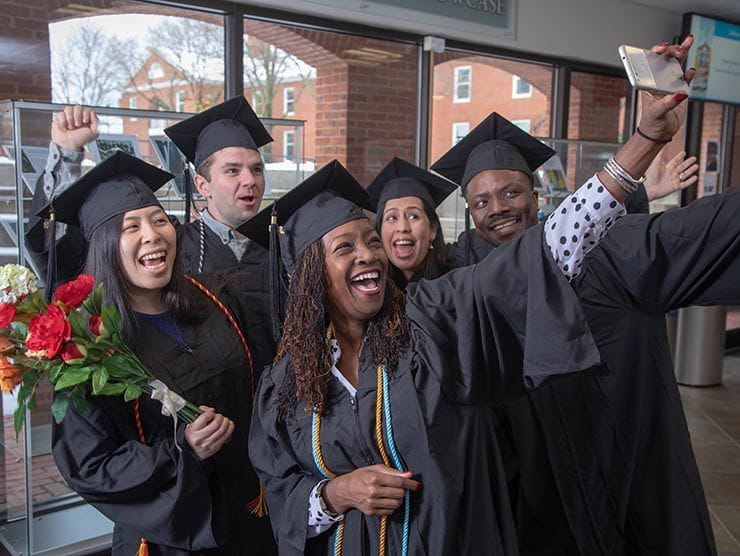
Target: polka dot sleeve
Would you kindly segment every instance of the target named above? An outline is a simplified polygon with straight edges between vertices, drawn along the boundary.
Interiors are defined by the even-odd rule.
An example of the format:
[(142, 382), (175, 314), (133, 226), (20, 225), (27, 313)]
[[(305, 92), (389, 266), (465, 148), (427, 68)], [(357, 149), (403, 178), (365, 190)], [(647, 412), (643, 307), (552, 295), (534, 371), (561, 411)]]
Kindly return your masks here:
[(614, 223), (626, 213), (624, 205), (616, 200), (595, 175), (564, 200), (559, 206), (547, 219), (545, 225), (545, 239), (559, 267), (570, 281), (578, 275), (585, 256), (595, 246)]
[(325, 479), (318, 483), (311, 492), (309, 496), (308, 519), (307, 537), (312, 538), (321, 534), (330, 528), (336, 523), (341, 521), (344, 517), (344, 514), (335, 515), (328, 513), (321, 495), (323, 487), (330, 479)]

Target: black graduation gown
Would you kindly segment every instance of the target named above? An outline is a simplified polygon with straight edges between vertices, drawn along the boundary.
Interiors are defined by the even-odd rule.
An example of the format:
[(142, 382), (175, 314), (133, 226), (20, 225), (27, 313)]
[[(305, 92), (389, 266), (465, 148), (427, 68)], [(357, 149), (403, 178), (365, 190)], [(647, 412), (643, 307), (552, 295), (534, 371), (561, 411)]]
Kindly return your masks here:
[[(50, 238), (50, 232), (43, 219), (35, 215), (47, 204), (44, 192), (43, 174), (37, 181), (25, 231), (25, 247), (29, 258), (42, 279), (46, 279), (48, 263), (48, 249)], [(64, 234), (56, 233), (57, 242), (56, 249), (59, 254), (56, 258), (56, 274), (54, 288), (59, 284), (74, 278), (82, 271), (84, 263), (87, 247), (83, 234), (79, 228), (68, 226)]]
[[(172, 418), (161, 416), (161, 404), (144, 396), (139, 400), (146, 445), (139, 442), (132, 405), (124, 403), (121, 397), (88, 397), (89, 411), (80, 411), (70, 407), (62, 423), (53, 427), (53, 454), (61, 473), (73, 489), (115, 523), (113, 555), (131, 556), (136, 553), (141, 537), (148, 539), (152, 555), (181, 556), (195, 554), (242, 555), (271, 555), (276, 553), (268, 519), (252, 516), (246, 506), (259, 493), (259, 483), (247, 457), (252, 385), (242, 344), (221, 311), (209, 304), (210, 309), (202, 322), (194, 325), (178, 325), (188, 347), (184, 350), (169, 336), (147, 321), (142, 322), (142, 339), (136, 350), (153, 374), (171, 388), (196, 405), (209, 405), (235, 422), (235, 431), (230, 441), (214, 456), (202, 462), (198, 461), (184, 438), (184, 425), (180, 421), (177, 431), (178, 450), (174, 443)], [(244, 313), (234, 292), (224, 291), (220, 296), (241, 323)]]
[[(599, 361), (574, 292), (555, 265), (538, 227), (492, 254), (477, 266), (454, 270), (438, 280), (420, 281), (407, 298), (407, 314), (411, 322), (412, 343), (401, 351), (399, 365), (391, 374), (389, 390), (394, 435), (400, 456), (423, 485), (422, 491), (412, 494), (409, 554), (517, 554), (516, 538), (497, 446), (491, 405), (505, 397), (521, 393), (523, 386), (534, 387), (550, 376), (589, 368)], [(250, 437), (250, 456), (266, 490), (271, 519), (281, 554), (329, 554), (337, 526), (313, 539), (306, 540), (309, 494), (321, 478), (312, 458), (311, 417), (305, 411), (306, 401), (297, 402), (286, 423), (278, 422), (275, 399), (290, 365), (285, 358), (261, 376)], [(365, 349), (359, 361), (359, 382), (355, 402), (331, 375), (327, 409), (322, 419), (321, 446), (327, 467), (340, 475), (381, 461), (374, 440), (376, 364)], [(378, 554), (378, 519), (352, 509), (345, 516), (344, 555)], [(402, 508), (390, 520), (388, 554), (399, 554)]]
[[(253, 357), (255, 368), (261, 369), (272, 364), (276, 350), (276, 346), (272, 333), (272, 316), (269, 291), (269, 264), (268, 251), (256, 243), (250, 241), (241, 259), (237, 259), (231, 248), (223, 243), (216, 233), (204, 224), (204, 273), (228, 276), (229, 281), (238, 283), (236, 290), (240, 297), (240, 306), (244, 308), (246, 325), (244, 329)], [(182, 252), (183, 271), (197, 277), (200, 257), (200, 223), (195, 221), (178, 227), (178, 245)]]
[[(662, 554), (699, 556), (716, 552), (710, 521), (673, 370), (663, 314), (687, 305), (734, 305), (740, 301), (740, 190), (705, 198), (682, 210), (671, 210), (661, 215), (625, 217), (614, 226), (605, 239), (589, 254), (582, 273), (573, 284), (581, 300), (604, 363), (605, 374), (600, 377), (573, 377), (547, 385), (529, 396), (531, 412), (542, 426), (556, 484), (550, 483), (549, 496), (560, 490), (565, 511), (581, 554)], [(541, 481), (529, 502), (530, 512), (546, 507), (545, 481)], [(526, 488), (527, 475), (522, 472), (522, 485)], [(531, 460), (529, 452), (519, 459)], [(543, 511), (537, 518), (547, 518)]]

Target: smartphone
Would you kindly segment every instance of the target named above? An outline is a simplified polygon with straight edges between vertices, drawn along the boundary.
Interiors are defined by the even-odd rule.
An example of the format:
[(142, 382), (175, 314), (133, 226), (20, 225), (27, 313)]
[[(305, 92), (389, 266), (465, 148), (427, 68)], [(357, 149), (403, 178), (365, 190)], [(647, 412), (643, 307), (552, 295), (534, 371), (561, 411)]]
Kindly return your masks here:
[(666, 92), (670, 93), (678, 91), (689, 93), (689, 84), (685, 81), (683, 69), (677, 59), (648, 50), (622, 45), (619, 49), (619, 53), (631, 85), (636, 89)]

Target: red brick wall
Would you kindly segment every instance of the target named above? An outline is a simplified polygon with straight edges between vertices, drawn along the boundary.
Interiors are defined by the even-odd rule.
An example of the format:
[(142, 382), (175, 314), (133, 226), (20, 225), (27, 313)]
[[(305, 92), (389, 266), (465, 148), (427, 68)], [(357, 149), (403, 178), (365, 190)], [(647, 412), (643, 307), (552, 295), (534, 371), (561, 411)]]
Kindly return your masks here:
[(44, 0), (0, 0), (0, 99), (16, 99), (50, 101), (51, 97), (51, 88), (48, 21)]

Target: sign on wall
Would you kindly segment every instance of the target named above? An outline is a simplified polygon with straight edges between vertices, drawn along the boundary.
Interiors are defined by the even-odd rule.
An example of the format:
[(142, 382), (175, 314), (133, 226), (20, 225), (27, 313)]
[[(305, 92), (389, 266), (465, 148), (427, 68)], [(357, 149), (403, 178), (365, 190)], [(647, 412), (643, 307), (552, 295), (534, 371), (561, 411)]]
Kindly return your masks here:
[(491, 26), (503, 29), (510, 29), (510, 5), (513, 0), (375, 0), (373, 2), (422, 12)]

